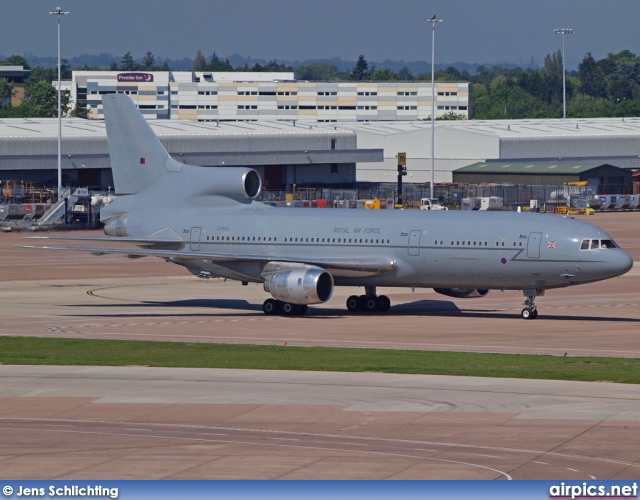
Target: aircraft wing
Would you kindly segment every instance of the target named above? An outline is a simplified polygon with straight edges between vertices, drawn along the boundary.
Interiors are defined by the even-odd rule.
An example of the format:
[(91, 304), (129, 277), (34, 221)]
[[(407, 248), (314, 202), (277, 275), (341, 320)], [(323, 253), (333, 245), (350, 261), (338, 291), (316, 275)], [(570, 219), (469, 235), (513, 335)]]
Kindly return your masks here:
[[(396, 265), (395, 260), (383, 257), (376, 258), (370, 257), (359, 258), (355, 257), (345, 258), (315, 258), (311, 256), (302, 258), (253, 254), (225, 253), (215, 253), (199, 251), (136, 248), (108, 247), (89, 247), (58, 245), (17, 245), (22, 248), (74, 251), (81, 251), (90, 253), (94, 255), (119, 254), (131, 258), (137, 258), (153, 256), (176, 261), (205, 260), (221, 264), (235, 262), (261, 262), (265, 263), (272, 262), (295, 263), (313, 265), (324, 268), (328, 271), (335, 270), (360, 272), (376, 274), (392, 270)], [(99, 238), (99, 241), (125, 240), (122, 238)], [(138, 240), (128, 239), (130, 243), (140, 244)], [(47, 237), (37, 237), (41, 239)], [(72, 237), (68, 239), (78, 239)]]

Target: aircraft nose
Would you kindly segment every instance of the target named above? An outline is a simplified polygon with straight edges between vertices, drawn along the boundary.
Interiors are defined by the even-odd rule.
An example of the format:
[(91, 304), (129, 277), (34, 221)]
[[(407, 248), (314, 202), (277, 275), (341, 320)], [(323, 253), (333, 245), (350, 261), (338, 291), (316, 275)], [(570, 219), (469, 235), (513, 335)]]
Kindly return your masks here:
[(625, 251), (621, 249), (618, 249), (610, 255), (610, 269), (612, 273), (612, 276), (618, 276), (624, 274), (630, 270), (633, 266), (633, 260), (631, 256)]

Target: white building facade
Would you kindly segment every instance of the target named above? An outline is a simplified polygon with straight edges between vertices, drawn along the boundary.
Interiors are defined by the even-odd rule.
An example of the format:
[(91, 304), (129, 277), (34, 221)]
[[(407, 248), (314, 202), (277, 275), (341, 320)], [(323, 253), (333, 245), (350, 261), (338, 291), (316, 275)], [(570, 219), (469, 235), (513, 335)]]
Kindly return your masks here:
[[(183, 119), (205, 121), (299, 120), (325, 122), (409, 121), (431, 119), (431, 83), (419, 82), (318, 82), (296, 81), (294, 73), (214, 72), (131, 72), (105, 71), (73, 71), (72, 101), (88, 109), (90, 118), (102, 118), (102, 95), (112, 93), (124, 93), (129, 95), (147, 119)], [(468, 83), (436, 82), (436, 118), (452, 113), (467, 119), (471, 118), (472, 86)]]

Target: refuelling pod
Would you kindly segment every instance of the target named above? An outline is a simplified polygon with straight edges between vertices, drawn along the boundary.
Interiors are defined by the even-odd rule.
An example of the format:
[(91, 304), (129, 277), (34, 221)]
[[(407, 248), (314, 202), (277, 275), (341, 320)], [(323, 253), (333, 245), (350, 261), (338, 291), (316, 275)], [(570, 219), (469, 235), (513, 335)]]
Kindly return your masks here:
[(451, 297), (458, 298), (472, 298), (483, 297), (487, 295), (490, 290), (486, 289), (472, 289), (450, 288), (434, 288), (434, 292)]
[(306, 305), (326, 302), (332, 295), (334, 285), (332, 275), (325, 270), (318, 267), (285, 270), (272, 274), (264, 283), (264, 289), (276, 299), (285, 302), (301, 305)]

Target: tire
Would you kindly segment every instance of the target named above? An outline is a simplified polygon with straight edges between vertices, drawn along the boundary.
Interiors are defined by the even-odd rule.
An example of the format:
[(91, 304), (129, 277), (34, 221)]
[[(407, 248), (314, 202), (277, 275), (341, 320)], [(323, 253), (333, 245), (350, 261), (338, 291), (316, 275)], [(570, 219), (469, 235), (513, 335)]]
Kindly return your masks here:
[(379, 310), (378, 307), (378, 299), (377, 297), (373, 297), (371, 298), (367, 298), (365, 304), (365, 310), (368, 312), (375, 312)]
[(300, 305), (299, 308), (298, 312), (297, 310), (297, 315), (302, 315), (306, 314), (307, 310), (308, 310), (308, 306), (306, 305)]
[(273, 315), (277, 314), (278, 310), (278, 305), (276, 300), (272, 299), (267, 299), (263, 304), (263, 312), (267, 315)]
[(538, 315), (538, 313), (537, 309), (534, 309), (532, 310), (531, 319), (536, 319)]
[(523, 309), (522, 308), (521, 314), (522, 318), (526, 320), (533, 319), (533, 310), (527, 307)]
[(385, 295), (383, 295), (378, 297), (378, 310), (382, 312), (387, 312), (390, 308), (390, 304), (391, 306), (390, 299)]
[(282, 306), (282, 310), (283, 314), (288, 316), (295, 315), (297, 311), (297, 306), (294, 304), (284, 302)]
[(352, 312), (355, 312), (359, 310), (359, 300), (358, 296), (353, 295), (355, 296), (350, 296), (347, 300), (346, 305), (348, 310)]

